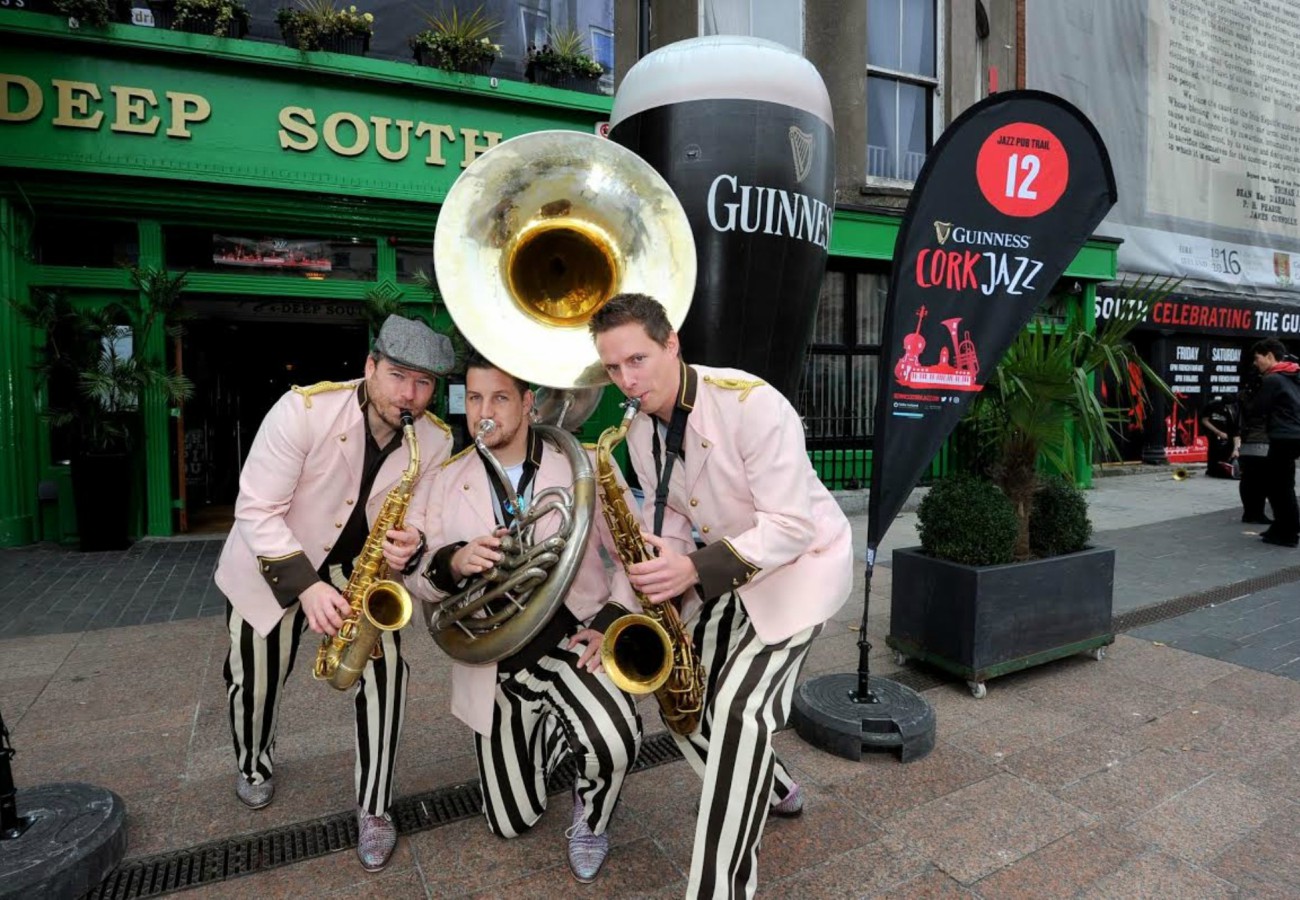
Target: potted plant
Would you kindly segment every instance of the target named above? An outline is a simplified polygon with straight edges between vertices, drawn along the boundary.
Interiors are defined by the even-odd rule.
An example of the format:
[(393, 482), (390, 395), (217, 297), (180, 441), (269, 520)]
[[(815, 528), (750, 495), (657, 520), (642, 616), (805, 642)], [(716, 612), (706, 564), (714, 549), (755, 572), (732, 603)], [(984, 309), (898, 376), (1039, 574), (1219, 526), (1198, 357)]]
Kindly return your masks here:
[(59, 15), (67, 17), (69, 26), (73, 28), (85, 27), (106, 28), (110, 22), (128, 20), (130, 16), (130, 5), (122, 0), (53, 0), (53, 7)]
[(1170, 279), (1148, 278), (1122, 288), (1123, 310), (1094, 333), (1069, 322), (1063, 328), (1037, 323), (1022, 331), (978, 396), (964, 424), (977, 449), (970, 474), (937, 482), (917, 511), (922, 547), (894, 551), (889, 645), (902, 657), (914, 656), (967, 679), (976, 698), (984, 695), (986, 679), (1088, 649), (1099, 657), (1111, 641), (1114, 549), (1087, 546), (1091, 535), (1084, 498), (1070, 480), (1042, 477), (1039, 466), (1073, 474), (1078, 451), (1092, 448), (1105, 457), (1116, 452), (1111, 429), (1121, 421), (1122, 411), (1101, 406), (1094, 390), (1094, 376), (1101, 372), (1124, 373), (1131, 364), (1140, 368), (1147, 385), (1168, 394), (1168, 389), (1128, 342), (1128, 334), (1176, 284)]
[(189, 380), (143, 354), (159, 327), (174, 336), (179, 330), (179, 299), (186, 277), (148, 269), (132, 269), (132, 276), (143, 302), (136, 317), (121, 303), (93, 309), (76, 306), (60, 292), (35, 290), (28, 301), (16, 305), (24, 318), (46, 338), (37, 369), (46, 387), (46, 400), (62, 386), (62, 404), (43, 409), (43, 416), (70, 440), (71, 474), (80, 546), (85, 551), (122, 549), (129, 544), (129, 516), (134, 467), (133, 455), (141, 432), (140, 401), (147, 392), (155, 391), (168, 403), (180, 403), (193, 392)]
[(595, 92), (597, 80), (604, 74), (604, 69), (585, 52), (583, 38), (575, 29), (563, 29), (550, 32), (547, 43), (540, 49), (530, 46), (528, 50), (525, 77), (531, 82), (563, 88)]
[(237, 38), (242, 38), (248, 33), (250, 14), (246, 6), (238, 0), (148, 0), (153, 15), (155, 27), (194, 33)]
[(323, 50), (362, 56), (368, 51), (373, 29), (374, 16), (369, 12), (359, 13), (356, 6), (341, 7), (331, 0), (295, 0), (298, 8), (281, 8), (276, 17), (287, 46), (302, 50)]
[(465, 17), (454, 8), (437, 16), (424, 16), (430, 27), (411, 37), (409, 43), (418, 64), (450, 71), (486, 75), (501, 51), (501, 45), (492, 42), (492, 32), (502, 24), (483, 15), (481, 6)]

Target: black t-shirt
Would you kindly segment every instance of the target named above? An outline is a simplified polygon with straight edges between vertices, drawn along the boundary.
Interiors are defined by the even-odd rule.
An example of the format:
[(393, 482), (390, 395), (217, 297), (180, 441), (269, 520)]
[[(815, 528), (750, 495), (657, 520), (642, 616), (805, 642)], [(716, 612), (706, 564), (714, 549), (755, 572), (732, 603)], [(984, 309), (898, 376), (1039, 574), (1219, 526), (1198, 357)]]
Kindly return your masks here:
[[(1216, 398), (1201, 411), (1202, 418), (1209, 420), (1214, 429), (1224, 433), (1230, 438), (1237, 435), (1240, 430), (1236, 404), (1230, 402), (1223, 398)], [(1212, 432), (1210, 436), (1218, 440), (1218, 435)]]

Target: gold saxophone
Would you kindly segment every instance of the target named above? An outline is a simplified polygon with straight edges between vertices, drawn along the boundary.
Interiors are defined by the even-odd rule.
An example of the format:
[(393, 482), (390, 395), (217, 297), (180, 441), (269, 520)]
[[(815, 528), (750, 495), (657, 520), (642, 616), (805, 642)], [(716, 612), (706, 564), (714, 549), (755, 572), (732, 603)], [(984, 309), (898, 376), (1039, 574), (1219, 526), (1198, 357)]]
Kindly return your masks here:
[(379, 642), (382, 632), (398, 630), (408, 624), (413, 608), (412, 599), (404, 585), (388, 578), (388, 566), (383, 554), (383, 543), (389, 530), (402, 528), (420, 466), (419, 449), (411, 413), (403, 410), (401, 419), (404, 438), (410, 453), (410, 461), (399, 482), (388, 494), (354, 566), (343, 595), (352, 607), (335, 637), (325, 636), (319, 649), (312, 675), (339, 690), (346, 690), (356, 683), (369, 659), (382, 657), (382, 646)]
[[(668, 727), (677, 734), (688, 735), (694, 731), (700, 718), (705, 680), (703, 667), (695, 660), (692, 640), (673, 601), (651, 605), (639, 591), (635, 591), (645, 613), (622, 615), (606, 629), (601, 648), (602, 663), (614, 684), (632, 694), (655, 693)], [(654, 557), (642, 539), (640, 525), (630, 511), (616, 477), (612, 451), (623, 439), (641, 403), (634, 399), (627, 402), (623, 421), (601, 433), (596, 450), (596, 470), (602, 510), (624, 568)]]

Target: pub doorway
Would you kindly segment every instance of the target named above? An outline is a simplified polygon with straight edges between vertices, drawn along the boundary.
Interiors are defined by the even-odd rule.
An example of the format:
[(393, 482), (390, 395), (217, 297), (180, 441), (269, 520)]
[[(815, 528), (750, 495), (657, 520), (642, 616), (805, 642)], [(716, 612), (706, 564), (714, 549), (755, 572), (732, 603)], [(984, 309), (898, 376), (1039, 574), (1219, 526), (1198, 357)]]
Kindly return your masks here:
[[(367, 327), (357, 304), (353, 316), (340, 316), (326, 322), (248, 315), (201, 316), (188, 322), (182, 342), (183, 370), (194, 383), (194, 394), (183, 410), (184, 449), (183, 453), (185, 509), (181, 530), (193, 534), (224, 534), (233, 523), (240, 472), (262, 419), (277, 399), (294, 385), (307, 385), (322, 381), (342, 381), (362, 377), (369, 344)], [(293, 305), (281, 301), (258, 306), (292, 310)]]

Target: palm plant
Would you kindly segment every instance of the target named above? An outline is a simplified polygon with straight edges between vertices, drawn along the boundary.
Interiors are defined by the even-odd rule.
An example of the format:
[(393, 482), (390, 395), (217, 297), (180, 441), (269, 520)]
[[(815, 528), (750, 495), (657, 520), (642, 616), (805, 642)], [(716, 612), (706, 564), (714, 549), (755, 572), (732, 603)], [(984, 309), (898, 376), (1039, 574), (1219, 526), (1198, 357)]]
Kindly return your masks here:
[[(1018, 524), (1015, 559), (1031, 557), (1029, 521), (1038, 482), (1037, 469), (1040, 460), (1059, 471), (1073, 472), (1076, 460), (1076, 441), (1111, 458), (1117, 453), (1112, 431), (1124, 420), (1124, 410), (1103, 405), (1095, 389), (1095, 374), (1106, 373), (1121, 377), (1134, 365), (1142, 372), (1144, 384), (1169, 396), (1171, 390), (1135, 351), (1127, 337), (1135, 325), (1144, 320), (1155, 304), (1176, 288), (1178, 280), (1150, 275), (1122, 285), (1116, 295), (1124, 299), (1119, 311), (1093, 333), (1071, 322), (1062, 328), (1038, 321), (1020, 333), (977, 398), (968, 418), (987, 465), (987, 474), (1001, 489), (1014, 506)], [(1146, 402), (1145, 387), (1138, 401)]]
[(528, 55), (528, 71), (532, 73), (545, 72), (555, 77), (599, 78), (604, 72), (603, 67), (586, 52), (584, 38), (577, 30), (570, 28), (551, 30), (546, 44), (540, 49), (530, 48)]
[(492, 41), (492, 34), (502, 23), (485, 15), (481, 6), (464, 16), (454, 7), (435, 16), (424, 14), (429, 27), (410, 38), (409, 44), (423, 63), (450, 71), (472, 71), (490, 66), (501, 51), (501, 46)]

